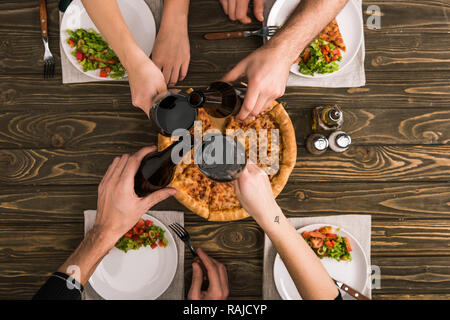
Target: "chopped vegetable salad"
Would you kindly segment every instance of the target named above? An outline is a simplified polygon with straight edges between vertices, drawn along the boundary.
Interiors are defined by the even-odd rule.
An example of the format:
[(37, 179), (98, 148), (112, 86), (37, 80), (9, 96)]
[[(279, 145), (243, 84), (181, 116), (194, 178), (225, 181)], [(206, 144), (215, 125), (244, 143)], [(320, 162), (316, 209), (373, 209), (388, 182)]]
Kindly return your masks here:
[(108, 43), (104, 40), (100, 34), (91, 29), (90, 30), (80, 29), (73, 30), (66, 30), (70, 37), (67, 41), (71, 48), (73, 48), (72, 54), (77, 60), (82, 67), (83, 72), (91, 70), (99, 70), (99, 76), (105, 78), (109, 77), (113, 79), (118, 79), (125, 76), (125, 70), (119, 59), (112, 49), (108, 45)]
[(338, 261), (345, 260), (349, 261), (352, 260), (351, 252), (352, 250), (348, 237), (343, 237), (333, 232), (332, 227), (330, 226), (325, 226), (320, 228), (313, 231), (303, 231), (302, 236), (305, 240), (310, 246), (319, 258), (328, 257), (332, 258)]
[(168, 242), (164, 235), (165, 234), (165, 230), (158, 226), (155, 226), (151, 220), (145, 219), (147, 220), (140, 219), (135, 226), (119, 239), (115, 245), (117, 248), (125, 252), (132, 250), (136, 250), (144, 246), (149, 246), (154, 250), (157, 246), (162, 247), (166, 247), (168, 244)]
[(319, 38), (317, 38), (303, 51), (299, 57), (294, 63), (298, 63), (299, 70), (302, 74), (314, 76), (315, 73), (321, 74), (332, 73), (338, 70), (339, 68), (338, 62), (342, 61), (342, 57), (340, 49), (331, 43), (329, 43)]

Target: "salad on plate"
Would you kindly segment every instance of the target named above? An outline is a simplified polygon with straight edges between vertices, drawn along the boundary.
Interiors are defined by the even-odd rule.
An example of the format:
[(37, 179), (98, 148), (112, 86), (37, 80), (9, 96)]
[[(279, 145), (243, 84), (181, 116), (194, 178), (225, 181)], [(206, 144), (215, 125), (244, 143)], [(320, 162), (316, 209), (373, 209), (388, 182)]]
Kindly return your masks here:
[(99, 77), (106, 78), (119, 79), (125, 77), (125, 69), (117, 56), (100, 34), (91, 29), (87, 30), (81, 28), (74, 30), (66, 30), (69, 36), (67, 42), (73, 51), (71, 53), (82, 67), (83, 72), (99, 70)]
[(147, 219), (145, 220), (141, 218), (132, 229), (131, 229), (116, 242), (115, 247), (125, 252), (125, 253), (130, 250), (137, 250), (143, 247), (150, 246), (153, 250), (157, 247), (167, 247), (168, 243), (167, 239), (165, 237), (165, 230), (158, 226), (154, 225), (152, 220)]
[[(304, 239), (310, 246), (319, 258), (329, 257), (338, 261), (351, 261), (352, 259), (351, 253), (352, 249), (348, 237), (343, 237), (333, 232), (332, 226), (325, 226), (318, 229), (311, 231), (305, 231), (301, 234)], [(339, 232), (338, 228), (335, 232)]]
[(332, 73), (338, 70), (339, 66), (338, 62), (342, 61), (342, 56), (340, 48), (331, 43), (317, 37), (301, 54), (298, 58), (294, 63), (298, 64), (299, 70), (302, 74), (314, 76), (315, 73), (322, 74)]

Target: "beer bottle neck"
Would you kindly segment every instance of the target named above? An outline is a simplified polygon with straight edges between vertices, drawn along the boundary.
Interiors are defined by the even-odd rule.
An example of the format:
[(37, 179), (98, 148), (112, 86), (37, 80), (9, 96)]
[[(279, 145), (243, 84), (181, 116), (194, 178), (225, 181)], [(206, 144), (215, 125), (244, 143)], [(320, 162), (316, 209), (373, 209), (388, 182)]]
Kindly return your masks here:
[(223, 100), (223, 93), (218, 90), (211, 88), (206, 88), (208, 89), (192, 91), (189, 96), (189, 104), (194, 108), (199, 108), (204, 107), (210, 105), (221, 105)]

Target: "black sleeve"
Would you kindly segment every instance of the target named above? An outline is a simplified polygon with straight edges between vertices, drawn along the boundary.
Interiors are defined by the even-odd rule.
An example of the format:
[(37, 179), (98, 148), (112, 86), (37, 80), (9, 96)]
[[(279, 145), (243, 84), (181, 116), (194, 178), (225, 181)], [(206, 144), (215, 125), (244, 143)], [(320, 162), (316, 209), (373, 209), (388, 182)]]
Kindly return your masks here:
[(67, 282), (69, 276), (63, 273), (59, 272), (54, 272), (49, 278), (33, 297), (33, 300), (81, 300), (81, 294), (83, 290), (83, 286), (78, 282), (75, 279), (71, 278)]
[(336, 298), (333, 300), (343, 300), (340, 290), (338, 288), (338, 294)]

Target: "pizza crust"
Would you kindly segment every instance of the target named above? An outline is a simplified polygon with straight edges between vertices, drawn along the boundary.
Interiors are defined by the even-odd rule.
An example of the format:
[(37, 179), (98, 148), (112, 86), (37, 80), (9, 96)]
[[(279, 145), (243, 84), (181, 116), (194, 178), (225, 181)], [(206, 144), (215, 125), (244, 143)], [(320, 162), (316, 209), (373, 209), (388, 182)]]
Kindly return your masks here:
[(294, 128), (292, 122), (284, 108), (281, 104), (277, 104), (271, 111), (279, 126), (281, 143), (283, 147), (282, 150), (282, 159), (278, 173), (273, 177), (271, 182), (274, 195), (276, 198), (281, 192), (286, 184), (291, 173), (296, 163), (297, 153), (297, 146)]
[(176, 196), (174, 196), (177, 200), (191, 211), (195, 213), (203, 218), (207, 219), (210, 215), (209, 206), (203, 206), (189, 195), (184, 188), (184, 182), (181, 180), (175, 180), (169, 185), (177, 190)]
[(229, 221), (240, 220), (248, 217), (250, 216), (242, 207), (240, 208), (229, 209), (223, 210), (212, 210), (210, 211), (208, 220), (211, 221)]

